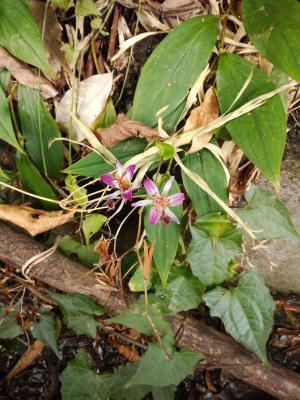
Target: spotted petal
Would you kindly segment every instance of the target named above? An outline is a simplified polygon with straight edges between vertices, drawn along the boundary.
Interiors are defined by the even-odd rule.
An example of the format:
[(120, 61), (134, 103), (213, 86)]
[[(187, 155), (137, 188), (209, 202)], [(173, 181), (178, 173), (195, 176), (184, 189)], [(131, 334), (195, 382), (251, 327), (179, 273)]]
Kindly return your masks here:
[(171, 220), (177, 224), (180, 224), (180, 222), (176, 215), (168, 208), (167, 207), (164, 211), (164, 212)]
[(101, 175), (100, 180), (107, 185), (111, 187), (116, 187), (115, 183), (114, 182), (115, 177), (113, 173), (109, 173)]
[(144, 187), (148, 195), (153, 197), (154, 196), (160, 193), (156, 185), (152, 180), (148, 178), (144, 182)]
[(131, 189), (128, 190), (124, 192), (121, 192), (121, 196), (123, 200), (128, 201), (132, 200), (133, 196), (132, 191)]
[(151, 205), (153, 204), (153, 201), (149, 199), (147, 200), (141, 200), (131, 204), (133, 208), (134, 207), (141, 207)]
[(159, 208), (152, 207), (150, 211), (149, 218), (149, 223), (152, 224), (157, 224), (160, 220), (162, 216), (162, 209), (157, 209)]
[(173, 206), (177, 206), (182, 204), (185, 199), (185, 197), (184, 193), (180, 192), (178, 192), (178, 193), (170, 195), (168, 198), (169, 202), (169, 205), (173, 207)]
[(132, 180), (135, 170), (135, 165), (129, 165), (126, 169), (126, 178), (130, 181)]
[(117, 159), (115, 163), (115, 164), (117, 171), (119, 177), (122, 177), (123, 173), (123, 168), (121, 164)]
[(172, 185), (174, 180), (174, 176), (170, 176), (170, 177), (166, 183), (163, 189), (162, 194), (165, 195), (168, 193), (171, 188)]

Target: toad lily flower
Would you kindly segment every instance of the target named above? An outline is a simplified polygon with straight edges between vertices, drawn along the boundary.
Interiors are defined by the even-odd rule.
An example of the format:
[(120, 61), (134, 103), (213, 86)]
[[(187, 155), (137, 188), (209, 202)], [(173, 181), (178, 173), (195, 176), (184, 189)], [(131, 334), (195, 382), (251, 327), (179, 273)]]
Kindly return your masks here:
[(132, 200), (133, 195), (132, 194), (133, 190), (138, 189), (141, 185), (138, 183), (133, 183), (132, 180), (135, 170), (135, 165), (129, 165), (125, 170), (122, 166), (118, 160), (115, 162), (116, 168), (116, 173), (109, 173), (101, 175), (100, 180), (107, 185), (112, 188), (118, 189), (109, 196), (109, 201), (120, 196), (124, 201)]
[(177, 206), (182, 204), (185, 198), (184, 193), (180, 192), (170, 195), (167, 194), (171, 188), (174, 178), (175, 177), (170, 177), (166, 183), (161, 193), (155, 183), (150, 179), (146, 179), (144, 182), (144, 187), (148, 195), (151, 199), (142, 200), (132, 204), (133, 207), (146, 206), (152, 205), (149, 216), (149, 220), (150, 224), (157, 224), (161, 220), (165, 226), (169, 223), (170, 219), (177, 224), (180, 224), (180, 222), (176, 215), (168, 208)]

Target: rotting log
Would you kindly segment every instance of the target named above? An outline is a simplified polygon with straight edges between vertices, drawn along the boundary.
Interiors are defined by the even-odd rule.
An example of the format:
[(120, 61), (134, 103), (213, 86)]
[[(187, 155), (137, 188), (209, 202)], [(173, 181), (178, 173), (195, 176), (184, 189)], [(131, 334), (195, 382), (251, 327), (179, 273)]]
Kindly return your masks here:
[[(202, 321), (189, 316), (184, 319), (179, 315), (170, 319), (174, 332), (179, 332), (178, 347), (190, 347), (202, 353), (205, 357), (204, 364), (211, 367), (216, 366), (221, 368), (225, 366), (231, 375), (259, 388), (282, 400), (300, 400), (300, 377), (294, 372), (272, 362), (269, 369), (263, 366), (258, 360), (256, 356), (248, 351), (229, 336), (210, 327)], [(30, 276), (64, 292), (81, 293), (91, 296), (102, 305), (106, 307), (107, 313), (111, 315), (117, 314), (124, 309), (126, 305), (119, 292), (110, 292), (96, 287), (97, 281), (93, 274), (87, 274), (88, 270), (84, 267), (59, 253), (55, 253), (42, 261), (31, 269)], [(35, 255), (47, 250), (45, 246), (22, 233), (17, 232), (6, 224), (0, 222), (0, 260), (15, 270), (20, 270), (26, 261)], [(128, 294), (126, 298), (127, 305), (134, 300), (135, 296)]]

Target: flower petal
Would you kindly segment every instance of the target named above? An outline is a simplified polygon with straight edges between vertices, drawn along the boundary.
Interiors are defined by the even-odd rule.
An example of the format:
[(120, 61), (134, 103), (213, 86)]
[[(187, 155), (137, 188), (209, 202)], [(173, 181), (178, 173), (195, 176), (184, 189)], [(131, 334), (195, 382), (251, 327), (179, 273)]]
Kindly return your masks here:
[(129, 165), (126, 169), (126, 178), (131, 181), (133, 177), (135, 170), (135, 165)]
[(116, 191), (109, 195), (108, 198), (109, 199), (114, 199), (118, 197), (119, 197), (120, 193), (120, 190), (116, 190)]
[(123, 173), (123, 168), (121, 164), (117, 159), (115, 163), (115, 164), (117, 171), (118, 175), (120, 176), (118, 177), (122, 177)]
[(149, 218), (149, 223), (152, 224), (157, 224), (160, 220), (162, 216), (162, 211), (163, 210), (152, 207), (150, 211)]
[(185, 197), (184, 193), (180, 192), (178, 192), (178, 193), (170, 195), (168, 198), (169, 202), (169, 205), (173, 207), (173, 206), (177, 206), (182, 204), (185, 199)]
[(156, 185), (152, 180), (148, 178), (148, 179), (145, 180), (143, 184), (146, 191), (149, 196), (154, 196), (160, 193)]
[(162, 194), (164, 195), (168, 193), (171, 188), (172, 185), (174, 180), (174, 176), (170, 176), (170, 177), (166, 183), (163, 189)]
[(132, 190), (130, 189), (126, 191), (121, 193), (121, 196), (123, 200), (127, 201), (131, 201), (133, 197), (132, 192)]
[(164, 212), (171, 220), (177, 224), (180, 224), (180, 222), (176, 215), (168, 208), (166, 208), (165, 207)]
[(151, 205), (153, 204), (152, 200), (148, 199), (150, 200), (141, 200), (131, 204), (133, 208), (134, 207), (139, 207)]
[(115, 187), (115, 185), (114, 181), (115, 177), (113, 173), (106, 173), (108, 174), (104, 174), (100, 176), (100, 180), (107, 185), (111, 187)]

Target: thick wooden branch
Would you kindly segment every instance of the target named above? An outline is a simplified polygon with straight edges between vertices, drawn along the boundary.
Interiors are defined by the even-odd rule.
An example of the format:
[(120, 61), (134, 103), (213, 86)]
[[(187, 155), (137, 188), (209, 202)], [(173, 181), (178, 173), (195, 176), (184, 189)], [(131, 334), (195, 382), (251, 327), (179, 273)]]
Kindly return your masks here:
[[(169, 319), (176, 333), (183, 327), (178, 343), (179, 347), (190, 347), (202, 353), (205, 357), (205, 364), (211, 366), (226, 366), (232, 375), (266, 391), (279, 399), (300, 400), (300, 377), (295, 373), (275, 363), (271, 363), (270, 369), (265, 368), (255, 356), (228, 336), (208, 326), (203, 322), (191, 317), (184, 319), (180, 315)], [(101, 304), (106, 306), (108, 314), (112, 315), (121, 312), (126, 306), (119, 293), (105, 291), (96, 287), (97, 282), (93, 274), (87, 274), (88, 270), (81, 265), (65, 257), (56, 251), (55, 253), (32, 268), (30, 276), (64, 292), (74, 292), (81, 293), (91, 296)], [(46, 250), (45, 246), (35, 241), (24, 234), (18, 233), (5, 224), (0, 223), (0, 260), (16, 270), (20, 270), (26, 261), (35, 255)], [(135, 297), (130, 294), (126, 296), (126, 304), (134, 301)]]

